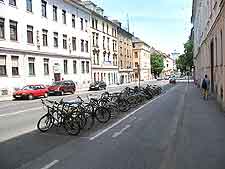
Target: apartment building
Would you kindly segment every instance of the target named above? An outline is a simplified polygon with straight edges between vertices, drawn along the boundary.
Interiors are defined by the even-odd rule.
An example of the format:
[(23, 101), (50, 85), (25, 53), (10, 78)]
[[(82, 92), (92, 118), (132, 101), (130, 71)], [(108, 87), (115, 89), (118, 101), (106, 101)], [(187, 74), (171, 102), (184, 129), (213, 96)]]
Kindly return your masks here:
[(134, 76), (134, 80), (138, 80), (139, 76), (138, 73), (138, 67), (139, 65), (140, 75), (140, 79), (143, 81), (150, 80), (152, 79), (151, 68), (151, 55), (154, 51), (148, 44), (136, 37), (134, 37), (132, 38), (133, 48), (133, 57), (134, 71), (135, 75)]
[(91, 47), (92, 69), (92, 80), (95, 81), (105, 81), (107, 85), (110, 85), (117, 84), (119, 75), (118, 74), (118, 39), (117, 25), (111, 21), (105, 16), (104, 15), (104, 10), (96, 5), (96, 4), (90, 1), (83, 1), (83, 5), (90, 10), (91, 14)]
[(90, 13), (86, 8), (82, 6), (78, 0), (24, 0), (0, 0), (0, 83), (0, 95), (4, 95), (11, 94), (15, 88), (19, 88), (28, 84), (49, 84), (54, 81), (71, 79), (77, 83), (77, 88), (84, 88), (88, 86), (91, 80), (90, 36)]
[(174, 72), (174, 61), (169, 55), (165, 54), (163, 54), (164, 66), (164, 70), (163, 68), (162, 75), (163, 77), (167, 76), (171, 76)]
[(127, 31), (122, 28), (120, 23), (117, 21), (114, 22), (118, 24), (118, 34), (119, 52), (119, 80), (120, 84), (132, 82), (134, 78), (133, 63), (133, 52), (132, 39), (133, 35)]
[(194, 26), (193, 33), (192, 33), (194, 41), (194, 56), (195, 74), (195, 78), (198, 84), (200, 84), (206, 73), (208, 75), (211, 82), (211, 90), (217, 97), (218, 101), (222, 103), (223, 107), (225, 102), (224, 97), (225, 78), (224, 73), (225, 73), (224, 66), (225, 46), (224, 48), (225, 40), (225, 11), (224, 7), (225, 1), (223, 0), (193, 0), (193, 5), (192, 22)]

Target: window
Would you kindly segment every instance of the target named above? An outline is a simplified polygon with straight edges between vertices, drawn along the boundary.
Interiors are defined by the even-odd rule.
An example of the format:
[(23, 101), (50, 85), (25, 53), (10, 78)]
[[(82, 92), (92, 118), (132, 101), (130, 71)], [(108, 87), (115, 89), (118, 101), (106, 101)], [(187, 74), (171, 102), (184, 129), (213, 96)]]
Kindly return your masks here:
[(55, 6), (53, 6), (53, 20), (56, 21), (57, 21), (57, 7)]
[(84, 40), (81, 40), (81, 52), (84, 52)]
[(68, 64), (67, 60), (64, 60), (64, 74), (68, 74)]
[(221, 65), (223, 65), (223, 33), (221, 29), (220, 33), (221, 47)]
[(96, 27), (95, 26), (95, 21), (93, 17), (92, 19), (92, 28)]
[(107, 39), (107, 47), (109, 50), (109, 43), (110, 39), (108, 37)]
[(64, 34), (63, 37), (63, 49), (67, 49), (67, 35)]
[(85, 20), (85, 30), (87, 33), (88, 24), (88, 20)]
[(72, 37), (72, 48), (74, 52), (76, 49), (76, 37)]
[(29, 74), (30, 76), (34, 76), (35, 74), (35, 58), (31, 57), (28, 58), (29, 70)]
[(32, 0), (26, 0), (26, 3), (27, 11), (32, 12)]
[(112, 27), (112, 36), (114, 36), (114, 29)]
[(75, 59), (73, 62), (73, 73), (76, 74), (77, 74), (77, 61)]
[(94, 47), (95, 45), (95, 33), (93, 31), (92, 36), (92, 41)]
[(108, 23), (107, 26), (107, 33), (108, 35), (109, 28)]
[(105, 63), (106, 60), (106, 54), (107, 53), (103, 52), (103, 57)]
[(17, 40), (17, 22), (15, 21), (10, 20), (10, 40), (18, 41)]
[(66, 24), (66, 11), (64, 10), (62, 10), (62, 16), (63, 24)]
[(95, 28), (98, 29), (98, 20), (96, 18), (95, 23)]
[(103, 36), (103, 49), (105, 49), (105, 36)]
[(96, 47), (98, 47), (98, 44), (99, 34), (96, 34)]
[(138, 52), (136, 52), (134, 54), (136, 59), (137, 57), (138, 59)]
[(46, 1), (42, 0), (42, 15), (43, 17), (47, 17), (46, 4), (48, 3)]
[(9, 5), (16, 6), (16, 0), (9, 0)]
[(99, 65), (99, 53), (97, 53), (97, 65)]
[(6, 68), (6, 56), (2, 55), (0, 55), (0, 76), (6, 76), (7, 75)]
[(80, 18), (81, 28), (82, 31), (84, 29), (83, 22), (83, 18)]
[(85, 71), (85, 62), (83, 60), (81, 63), (82, 72), (84, 75)]
[(4, 39), (5, 37), (5, 29), (4, 24), (5, 26), (4, 21), (5, 21), (4, 18), (0, 18), (0, 39)]
[(54, 34), (53, 37), (54, 35), (53, 39), (54, 43), (54, 47), (57, 48), (58, 48), (58, 33), (56, 32), (52, 33)]
[(90, 72), (89, 67), (89, 61), (86, 61), (86, 73), (89, 73)]
[(47, 35), (48, 31), (44, 29), (42, 29), (42, 34), (43, 42), (43, 46), (48, 46), (48, 42)]
[(88, 49), (88, 41), (86, 41), (85, 43), (85, 47), (87, 54), (89, 50)]
[(167, 67), (169, 67), (169, 64), (167, 64)]
[(72, 14), (72, 27), (75, 28), (75, 16), (76, 15)]
[(138, 67), (138, 62), (135, 62), (135, 67)]
[(32, 43), (33, 45), (33, 26), (27, 25), (27, 43)]
[(49, 75), (49, 59), (45, 58), (44, 59), (44, 75)]
[(17, 56), (11, 56), (12, 66), (12, 75), (14, 76), (18, 76), (19, 74), (19, 62), (18, 64), (19, 57)]
[(102, 26), (102, 30), (104, 34), (105, 32), (105, 25), (103, 21)]
[(218, 44), (217, 37), (215, 37), (215, 42), (216, 46), (215, 44), (216, 57), (215, 55), (216, 59), (216, 67), (218, 64)]

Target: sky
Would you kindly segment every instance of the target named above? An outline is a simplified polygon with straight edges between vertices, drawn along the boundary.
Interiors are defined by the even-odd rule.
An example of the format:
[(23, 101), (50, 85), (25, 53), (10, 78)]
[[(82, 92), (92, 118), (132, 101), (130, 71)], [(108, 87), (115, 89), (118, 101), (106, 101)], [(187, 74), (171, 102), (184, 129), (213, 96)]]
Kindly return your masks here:
[(191, 24), (192, 0), (91, 0), (96, 4), (104, 9), (104, 15), (109, 17), (113, 19), (117, 19), (122, 23), (124, 27), (127, 27), (127, 18), (129, 18), (130, 28), (130, 32), (132, 33), (146, 42), (150, 45), (168, 54), (169, 54), (175, 50), (178, 52), (183, 53), (183, 45), (188, 39), (192, 25)]

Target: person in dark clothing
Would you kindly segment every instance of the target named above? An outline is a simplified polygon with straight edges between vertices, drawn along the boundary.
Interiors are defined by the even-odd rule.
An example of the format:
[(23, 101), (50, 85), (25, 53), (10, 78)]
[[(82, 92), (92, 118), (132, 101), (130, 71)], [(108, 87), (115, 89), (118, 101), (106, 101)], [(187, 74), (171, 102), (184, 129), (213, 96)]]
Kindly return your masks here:
[(210, 84), (210, 82), (207, 75), (205, 75), (205, 77), (202, 82), (203, 96), (204, 101), (206, 98), (208, 101), (208, 96)]

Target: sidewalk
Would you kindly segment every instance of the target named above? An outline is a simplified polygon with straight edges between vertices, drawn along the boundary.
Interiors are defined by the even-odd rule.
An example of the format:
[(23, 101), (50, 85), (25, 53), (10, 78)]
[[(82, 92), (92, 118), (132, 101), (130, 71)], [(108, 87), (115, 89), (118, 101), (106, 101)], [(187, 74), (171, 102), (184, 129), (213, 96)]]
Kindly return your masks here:
[(185, 98), (185, 102), (183, 109), (183, 113), (180, 120), (177, 130), (176, 138), (177, 142), (176, 146), (177, 168), (188, 169), (224, 169), (225, 165), (225, 113), (220, 110), (219, 106), (214, 98), (210, 97), (208, 101), (203, 101), (200, 90), (195, 86), (193, 84), (189, 84)]

